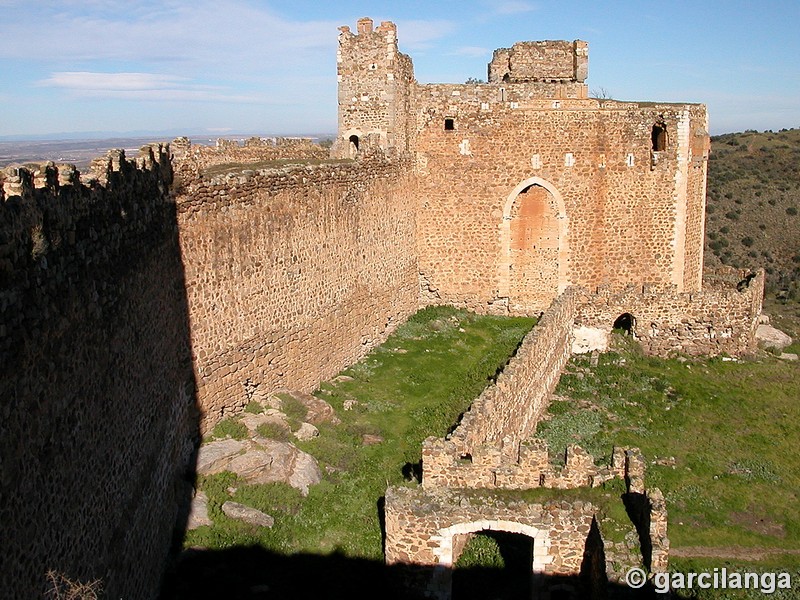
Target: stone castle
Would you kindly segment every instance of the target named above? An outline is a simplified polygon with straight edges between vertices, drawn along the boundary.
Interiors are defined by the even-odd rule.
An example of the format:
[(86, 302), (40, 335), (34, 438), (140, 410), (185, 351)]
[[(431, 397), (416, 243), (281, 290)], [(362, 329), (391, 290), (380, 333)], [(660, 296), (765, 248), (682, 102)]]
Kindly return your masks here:
[[(4, 558), (0, 587), (12, 597), (41, 597), (49, 569), (79, 580), (102, 579), (108, 597), (156, 597), (166, 561), (184, 531), (200, 435), (224, 416), (243, 410), (255, 390), (309, 390), (362, 357), (420, 306), (446, 303), (485, 313), (542, 315), (496, 384), (486, 389), (450, 436), (424, 442), (422, 486), (418, 490), (390, 489), (386, 495), (386, 562), (431, 567), (412, 582), (415, 592), (447, 599), (451, 566), (471, 535), (491, 528), (530, 536), (534, 573), (559, 576), (578, 573), (596, 527), (594, 506), (580, 500), (546, 503), (464, 502), (465, 490), (592, 487), (619, 476), (642, 502), (653, 570), (665, 568), (668, 546), (663, 497), (644, 485), (643, 462), (636, 449), (616, 449), (611, 466), (599, 467), (580, 448), (569, 448), (564, 469), (553, 468), (533, 434), (569, 354), (603, 349), (612, 328), (623, 324), (650, 354), (739, 355), (752, 352), (763, 291), (763, 274), (723, 273), (702, 277), (705, 187), (709, 140), (705, 106), (692, 104), (632, 103), (588, 98), (588, 45), (581, 41), (525, 42), (494, 52), (486, 84), (418, 84), (409, 57), (399, 52), (395, 24), (361, 19), (355, 33), (343, 26), (338, 37), (339, 132), (328, 162), (317, 145), (295, 140), (201, 149), (183, 140), (146, 146), (134, 160), (115, 150), (82, 175), (69, 165), (7, 168), (0, 176), (0, 366), (0, 520), (3, 524)], [(288, 158), (295, 163), (250, 168), (247, 163)], [(595, 551), (589, 562), (603, 571), (603, 557)]]

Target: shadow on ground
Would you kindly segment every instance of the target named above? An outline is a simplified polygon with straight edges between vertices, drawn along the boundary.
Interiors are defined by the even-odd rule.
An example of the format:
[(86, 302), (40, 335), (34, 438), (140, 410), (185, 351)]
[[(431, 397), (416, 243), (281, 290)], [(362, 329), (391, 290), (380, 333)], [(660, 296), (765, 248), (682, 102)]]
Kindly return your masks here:
[[(406, 590), (408, 583), (415, 580), (430, 581), (442, 576), (431, 567), (387, 566), (381, 561), (351, 558), (338, 554), (324, 556), (302, 554), (289, 556), (272, 553), (258, 546), (213, 550), (190, 549), (182, 553), (168, 574), (160, 600), (196, 600), (207, 599), (248, 600), (325, 598), (330, 599), (414, 599), (423, 597)], [(653, 592), (629, 589), (629, 587), (609, 584), (593, 591), (588, 581), (581, 577), (540, 577), (521, 585), (518, 574), (508, 573), (505, 569), (483, 568), (455, 569), (453, 600), (472, 599), (499, 599), (535, 598), (554, 600), (584, 600), (654, 598)], [(531, 585), (541, 592), (532, 591)]]

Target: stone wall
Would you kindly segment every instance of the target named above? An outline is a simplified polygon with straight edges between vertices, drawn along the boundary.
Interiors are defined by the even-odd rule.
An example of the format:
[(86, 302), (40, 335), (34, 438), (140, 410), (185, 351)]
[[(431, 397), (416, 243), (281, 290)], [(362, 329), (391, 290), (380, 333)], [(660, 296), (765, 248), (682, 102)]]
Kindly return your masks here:
[(101, 579), (105, 597), (132, 599), (156, 598), (173, 534), (190, 499), (189, 475), (197, 425), (184, 274), (180, 253), (175, 207), (167, 192), (173, 175), (167, 146), (144, 147), (139, 159), (128, 161), (120, 150), (94, 162), (93, 171), (81, 178), (73, 166), (47, 164), (38, 169), (7, 168), (2, 175), (0, 205), (0, 516), (3, 532), (3, 566), (0, 572), (0, 596), (11, 598), (43, 598), (49, 569), (79, 582)]
[(571, 42), (560, 40), (549, 40), (547, 41), (523, 42), (516, 43), (510, 48), (502, 48), (494, 51), (492, 60), (488, 67), (488, 79), (489, 83), (525, 82), (534, 81), (557, 82), (567, 81), (583, 83), (588, 75), (588, 44), (584, 41), (578, 40)]
[[(417, 86), (416, 172), (419, 178), (418, 240), (424, 302), (461, 304), (478, 311), (513, 312), (544, 309), (567, 285), (623, 287), (630, 283), (672, 285), (695, 292), (701, 283), (702, 210), (701, 183), (705, 178), (705, 107), (696, 105), (613, 103), (594, 100), (535, 98), (527, 83), (502, 86)], [(653, 126), (663, 122), (669, 142), (663, 151), (653, 152)], [(535, 189), (545, 193), (527, 212), (514, 210)], [(545, 250), (548, 263), (525, 261), (525, 257)], [(516, 214), (530, 214), (526, 222)], [(516, 251), (515, 239), (523, 241)]]
[[(716, 356), (722, 354), (737, 356), (752, 354), (756, 348), (755, 334), (763, 300), (764, 272), (751, 273), (731, 271), (709, 275), (701, 292), (679, 293), (671, 287), (632, 287), (619, 291), (600, 289), (593, 294), (583, 294), (579, 299), (580, 306), (576, 319), (576, 326), (600, 333), (600, 346), (618, 318), (625, 313), (633, 316), (631, 332), (648, 354), (659, 356), (682, 354), (697, 356)], [(595, 343), (581, 350), (603, 349)]]
[(253, 137), (246, 139), (242, 145), (236, 140), (220, 138), (213, 147), (190, 143), (189, 138), (183, 137), (174, 140), (171, 145), (172, 153), (177, 160), (175, 165), (176, 177), (176, 187), (191, 183), (195, 179), (203, 176), (210, 167), (228, 165), (239, 170), (248, 168), (248, 164), (255, 165), (269, 161), (281, 161), (290, 160), (294, 161), (323, 160), (328, 158), (330, 152), (309, 138), (267, 138)]
[(470, 468), (457, 469), (458, 473), (474, 473), (478, 481), (493, 477), (493, 467), (501, 455), (512, 456), (519, 453), (519, 443), (533, 434), (539, 419), (549, 403), (550, 395), (570, 354), (572, 325), (576, 306), (574, 290), (568, 290), (555, 300), (524, 340), (514, 356), (499, 375), (495, 383), (487, 387), (463, 416), (459, 425), (446, 439), (428, 438), (423, 445), (424, 485), (441, 486), (452, 477), (462, 477), (454, 474), (454, 469), (465, 461), (473, 461)]
[(471, 494), (469, 490), (439, 490), (431, 492), (416, 489), (390, 487), (386, 494), (386, 562), (390, 565), (431, 565), (436, 567), (432, 572), (410, 568), (399, 584), (428, 598), (447, 599), (451, 598), (452, 568), (469, 535), (483, 531), (502, 531), (521, 534), (531, 538), (533, 559), (532, 573), (545, 576), (576, 575), (580, 572), (586, 544), (597, 509), (588, 501), (505, 502), (497, 498)]
[(194, 361), (204, 430), (228, 413), (242, 410), (256, 388), (268, 391), (284, 388), (308, 391), (362, 357), (418, 307), (413, 190), (404, 162), (377, 161), (261, 170), (197, 180), (186, 186), (177, 200), (182, 255), (185, 263)]
[(400, 156), (409, 150), (409, 137), (412, 133), (410, 123), (412, 85), (414, 78), (411, 59), (398, 51), (396, 25), (386, 20), (374, 29), (372, 19), (364, 18), (358, 21), (357, 32), (353, 34), (347, 26), (340, 27), (339, 46), (337, 54), (339, 138), (333, 150), (335, 155), (341, 158), (356, 156), (361, 138), (370, 134), (379, 134), (381, 147)]

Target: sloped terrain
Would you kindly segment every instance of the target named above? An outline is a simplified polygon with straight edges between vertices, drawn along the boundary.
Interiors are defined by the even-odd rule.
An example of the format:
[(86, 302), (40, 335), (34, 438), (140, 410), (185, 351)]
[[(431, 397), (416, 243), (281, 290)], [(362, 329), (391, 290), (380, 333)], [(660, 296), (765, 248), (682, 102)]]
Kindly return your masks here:
[(767, 286), (770, 293), (782, 292), (792, 298), (800, 297), (800, 129), (761, 132), (749, 131), (712, 137), (712, 149), (709, 161), (705, 253), (706, 267), (715, 267), (721, 264), (742, 268), (764, 268), (767, 273)]

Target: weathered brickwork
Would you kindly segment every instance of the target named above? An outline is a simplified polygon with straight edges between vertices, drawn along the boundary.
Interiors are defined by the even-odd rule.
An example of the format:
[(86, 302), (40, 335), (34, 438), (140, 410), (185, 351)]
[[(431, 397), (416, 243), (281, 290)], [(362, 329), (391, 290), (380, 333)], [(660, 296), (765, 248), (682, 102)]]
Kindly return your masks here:
[(374, 30), (371, 18), (359, 19), (355, 35), (346, 25), (340, 28), (337, 67), (339, 86), (339, 139), (334, 150), (339, 157), (355, 157), (365, 136), (375, 134), (379, 136), (381, 146), (402, 154), (409, 150), (411, 100), (412, 86), (414, 78), (411, 59), (398, 51), (396, 26), (390, 22), (383, 22)]
[(227, 413), (240, 411), (249, 401), (248, 391), (258, 386), (270, 391), (283, 388), (311, 391), (320, 383), (359, 359), (418, 307), (417, 278), (412, 187), (403, 174), (403, 163), (373, 162), (262, 170), (196, 181), (185, 187), (177, 202), (191, 323), (193, 353), (204, 431)]
[(492, 60), (488, 66), (488, 82), (493, 83), (545, 82), (552, 83), (564, 83), (569, 82), (583, 84), (588, 75), (588, 45), (585, 41), (577, 40), (571, 42), (560, 40), (554, 41), (517, 42), (510, 48), (502, 48), (494, 51)]
[[(737, 356), (752, 354), (756, 348), (755, 333), (763, 299), (764, 271), (749, 275), (745, 272), (732, 271), (725, 277), (708, 277), (702, 290), (695, 293), (678, 293), (674, 288), (644, 287), (632, 287), (619, 291), (600, 289), (594, 294), (580, 295), (576, 326), (597, 331), (605, 339), (619, 317), (626, 314), (632, 317), (631, 331), (646, 353), (658, 356), (681, 354), (697, 356), (716, 356), (722, 354)], [(604, 349), (588, 345), (582, 350)]]
[(0, 595), (6, 598), (43, 598), (50, 568), (76, 581), (102, 580), (105, 597), (133, 599), (156, 598), (174, 527), (181, 528), (179, 514), (189, 504), (191, 488), (186, 481), (197, 436), (186, 296), (174, 203), (167, 194), (172, 175), (167, 147), (145, 147), (139, 159), (128, 161), (120, 150), (94, 162), (94, 171), (80, 179), (73, 165), (44, 165), (34, 172), (10, 167), (1, 175), (0, 216), (0, 436), (0, 519), (3, 541)]
[[(593, 287), (603, 284), (618, 287), (630, 282), (676, 285), (694, 291), (700, 286), (700, 262), (690, 260), (694, 272), (686, 273), (685, 231), (688, 175), (677, 177), (675, 170), (682, 149), (676, 145), (662, 153), (655, 168), (651, 163), (651, 132), (653, 123), (664, 117), (675, 131), (694, 122), (705, 123), (703, 107), (677, 108), (666, 104), (644, 109), (627, 107), (599, 108), (598, 101), (561, 101), (561, 108), (510, 108), (510, 101), (484, 111), (477, 103), (450, 106), (451, 99), (443, 94), (431, 99), (417, 144), (421, 200), (418, 214), (420, 266), (431, 300), (465, 304), (477, 310), (542, 311), (557, 294), (571, 284)], [(515, 248), (513, 232), (522, 225), (515, 206), (526, 199), (531, 189), (545, 192), (537, 210), (544, 216), (524, 250)], [(538, 298), (529, 294), (520, 279), (534, 279), (534, 285), (544, 283)], [(455, 131), (445, 131), (441, 124), (447, 115), (455, 117)], [(523, 260), (526, 253), (534, 257), (536, 269), (529, 273)], [(535, 281), (537, 271), (549, 273), (543, 281)], [(704, 166), (694, 175), (704, 178)], [(689, 237), (699, 243), (700, 232)], [(692, 256), (699, 257), (701, 250), (693, 250)]]

